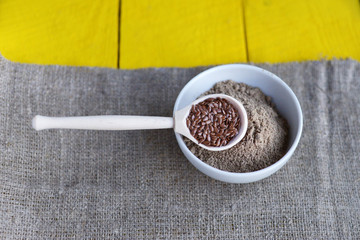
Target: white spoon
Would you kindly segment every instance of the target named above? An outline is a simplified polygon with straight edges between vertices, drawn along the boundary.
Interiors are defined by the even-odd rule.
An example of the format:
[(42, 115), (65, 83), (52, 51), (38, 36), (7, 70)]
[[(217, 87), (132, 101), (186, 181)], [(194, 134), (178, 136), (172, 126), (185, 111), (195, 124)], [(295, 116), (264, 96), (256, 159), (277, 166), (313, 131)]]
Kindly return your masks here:
[[(211, 94), (198, 99), (186, 107), (174, 113), (174, 117), (137, 116), (119, 115), (90, 116), (70, 117), (49, 117), (37, 115), (32, 119), (32, 125), (35, 130), (54, 129), (75, 129), (98, 130), (129, 130), (152, 129), (161, 129), (174, 128), (174, 131), (188, 138), (195, 143), (204, 148), (211, 151), (222, 151), (230, 148), (239, 142), (245, 135), (248, 123), (247, 114), (242, 104), (232, 97), (222, 94)], [(227, 145), (218, 147), (212, 147), (201, 144), (190, 134), (190, 131), (186, 124), (186, 119), (188, 116), (192, 106), (209, 98), (218, 98), (216, 97), (225, 99), (231, 103), (238, 112), (240, 119), (240, 128), (238, 133)]]

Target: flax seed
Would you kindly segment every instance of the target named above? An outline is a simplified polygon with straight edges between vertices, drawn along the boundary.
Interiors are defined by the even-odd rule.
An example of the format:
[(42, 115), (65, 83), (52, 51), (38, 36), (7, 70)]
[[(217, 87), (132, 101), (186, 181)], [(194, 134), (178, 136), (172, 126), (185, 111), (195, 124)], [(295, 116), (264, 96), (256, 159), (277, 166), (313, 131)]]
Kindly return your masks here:
[(219, 98), (211, 98), (192, 106), (189, 115), (186, 120), (186, 123), (190, 131), (191, 135), (201, 143), (205, 145), (214, 147), (225, 146), (232, 138), (236, 136), (238, 132), (237, 128), (239, 127), (240, 121), (238, 121), (238, 115), (236, 110), (232, 104), (225, 99)]

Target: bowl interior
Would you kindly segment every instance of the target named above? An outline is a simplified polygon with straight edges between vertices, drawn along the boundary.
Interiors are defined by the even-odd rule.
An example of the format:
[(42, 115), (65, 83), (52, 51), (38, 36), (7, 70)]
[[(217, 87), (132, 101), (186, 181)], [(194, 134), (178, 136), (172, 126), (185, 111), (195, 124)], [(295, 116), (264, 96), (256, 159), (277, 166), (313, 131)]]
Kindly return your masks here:
[(232, 65), (226, 65), (210, 69), (198, 75), (187, 84), (177, 98), (174, 108), (174, 112), (188, 105), (206, 91), (210, 89), (215, 83), (227, 80), (231, 80), (244, 83), (251, 86), (260, 88), (266, 95), (270, 96), (280, 114), (288, 121), (290, 128), (289, 148), (294, 143), (300, 126), (300, 115), (301, 111), (296, 103), (296, 97), (290, 88), (281, 80), (275, 75), (269, 72), (259, 68), (247, 65), (237, 64)]

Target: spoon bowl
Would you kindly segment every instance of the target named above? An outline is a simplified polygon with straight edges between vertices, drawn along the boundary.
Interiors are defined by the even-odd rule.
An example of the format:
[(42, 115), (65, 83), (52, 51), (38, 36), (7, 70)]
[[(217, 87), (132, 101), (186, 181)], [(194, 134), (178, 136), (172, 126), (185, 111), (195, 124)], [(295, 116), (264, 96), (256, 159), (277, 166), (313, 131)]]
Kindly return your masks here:
[[(212, 94), (201, 97), (193, 102), (189, 105), (182, 109), (174, 113), (175, 124), (174, 127), (174, 131), (188, 138), (203, 148), (212, 151), (222, 151), (228, 149), (232, 147), (241, 141), (244, 136), (245, 136), (248, 124), (248, 120), (246, 111), (242, 104), (234, 98), (224, 94)], [(238, 134), (227, 144), (225, 146), (215, 147), (207, 146), (198, 142), (191, 134), (189, 129), (186, 125), (186, 119), (190, 112), (192, 106), (204, 101), (210, 98), (221, 98), (225, 99), (234, 106), (238, 113), (240, 118), (240, 126), (238, 130)]]

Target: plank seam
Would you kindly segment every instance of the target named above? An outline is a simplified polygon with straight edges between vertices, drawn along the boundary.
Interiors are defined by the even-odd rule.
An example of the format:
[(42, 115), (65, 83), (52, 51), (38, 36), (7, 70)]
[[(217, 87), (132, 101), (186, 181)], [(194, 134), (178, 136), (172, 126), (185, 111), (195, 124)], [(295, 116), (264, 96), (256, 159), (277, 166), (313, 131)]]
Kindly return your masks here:
[(117, 46), (118, 44), (117, 53), (117, 67), (119, 70), (120, 66), (120, 42), (121, 26), (121, 0), (119, 0), (118, 9), (118, 27), (117, 25), (118, 32), (118, 39)]
[(242, 5), (243, 24), (244, 34), (245, 53), (246, 55), (246, 62), (249, 62), (249, 57), (248, 46), (247, 35), (246, 22), (245, 9), (245, 5), (244, 1), (246, 0), (240, 0)]

